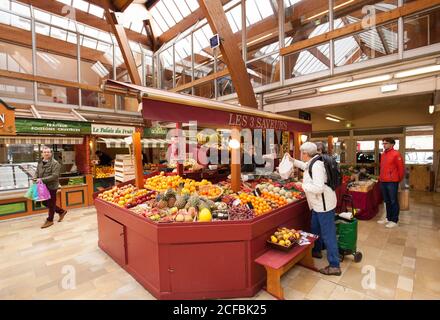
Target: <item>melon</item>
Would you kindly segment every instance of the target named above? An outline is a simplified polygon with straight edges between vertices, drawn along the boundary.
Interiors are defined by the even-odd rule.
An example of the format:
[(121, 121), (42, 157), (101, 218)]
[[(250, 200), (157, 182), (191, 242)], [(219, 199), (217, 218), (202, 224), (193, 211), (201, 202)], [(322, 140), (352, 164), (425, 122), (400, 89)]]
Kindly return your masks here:
[(212, 220), (212, 216), (211, 212), (208, 208), (204, 208), (199, 212), (198, 219), (201, 222), (208, 222)]
[(274, 189), (273, 187), (273, 192), (278, 193), (279, 193), (281, 189), (279, 187), (275, 187)]
[(284, 196), (286, 193), (287, 192), (283, 189), (282, 188), (279, 192), (280, 195)]
[(271, 191), (275, 188), (274, 187), (273, 185), (269, 185), (267, 189), (270, 191)]

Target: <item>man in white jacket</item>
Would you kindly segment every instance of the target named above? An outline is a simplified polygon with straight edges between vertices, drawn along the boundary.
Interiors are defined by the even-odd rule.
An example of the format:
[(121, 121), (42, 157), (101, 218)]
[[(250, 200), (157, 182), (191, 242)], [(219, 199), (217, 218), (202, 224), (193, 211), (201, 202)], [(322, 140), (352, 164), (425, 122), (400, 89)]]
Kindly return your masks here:
[(313, 251), (313, 257), (318, 258), (322, 258), (321, 250), (323, 242), (326, 246), (328, 263), (330, 265), (318, 271), (326, 275), (334, 275), (341, 276), (341, 271), (339, 261), (339, 254), (336, 236), (335, 217), (335, 210), (337, 203), (336, 193), (326, 184), (327, 180), (327, 175), (323, 161), (319, 160), (314, 161), (312, 168), (312, 177), (309, 173), (309, 165), (315, 157), (319, 157), (317, 151), (317, 147), (314, 143), (306, 142), (300, 148), (302, 161), (292, 159), (294, 166), (304, 171), (303, 182), (302, 186), (312, 213), (311, 229), (312, 233), (319, 235), (320, 237), (315, 243)]

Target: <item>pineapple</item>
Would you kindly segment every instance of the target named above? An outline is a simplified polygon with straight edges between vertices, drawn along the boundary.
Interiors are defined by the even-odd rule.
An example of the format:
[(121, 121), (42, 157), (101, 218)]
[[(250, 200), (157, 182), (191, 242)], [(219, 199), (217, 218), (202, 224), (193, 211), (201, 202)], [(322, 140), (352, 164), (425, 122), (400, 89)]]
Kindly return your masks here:
[(164, 193), (163, 198), (165, 201), (169, 201), (172, 198), (176, 198), (176, 192), (174, 190), (170, 189), (169, 189)]
[(216, 209), (216, 206), (214, 201), (208, 199), (206, 202), (205, 200), (205, 202), (207, 206), (211, 211)]
[(159, 207), (157, 208), (163, 209), (167, 207), (168, 207), (168, 202), (163, 199), (159, 201), (157, 206)]
[(183, 209), (185, 206), (187, 202), (187, 199), (186, 201), (185, 196), (177, 196), (177, 197), (176, 201), (174, 205), (179, 209)]
[(191, 207), (196, 207), (198, 206), (200, 202), (200, 198), (197, 196), (191, 196), (188, 201), (185, 207), (187, 209)]

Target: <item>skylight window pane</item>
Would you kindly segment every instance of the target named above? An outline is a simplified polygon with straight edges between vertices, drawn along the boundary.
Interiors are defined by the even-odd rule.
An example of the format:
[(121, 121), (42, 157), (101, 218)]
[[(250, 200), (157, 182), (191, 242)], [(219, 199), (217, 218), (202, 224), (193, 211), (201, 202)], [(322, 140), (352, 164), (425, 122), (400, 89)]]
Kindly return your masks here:
[(52, 18), (51, 23), (55, 25), (63, 28), (67, 28), (68, 26), (68, 21), (66, 19), (58, 17), (54, 15), (52, 15)]
[(11, 9), (12, 11), (17, 13), (23, 15), (30, 17), (30, 9), (28, 6), (20, 4), (15, 2), (11, 2)]
[(76, 32), (76, 25), (75, 21), (69, 20), (68, 26), (67, 28), (72, 31)]
[(224, 11), (226, 12), (231, 8), (237, 4), (241, 2), (241, 0), (234, 0), (227, 3), (227, 4), (223, 6)]
[(50, 36), (54, 38), (60, 39), (65, 41), (67, 37), (67, 31), (65, 31), (61, 29), (53, 27), (51, 27)]
[(129, 44), (132, 50), (132, 51), (136, 52), (141, 53), (141, 50), (139, 44), (137, 42), (129, 41)]
[(131, 25), (131, 21), (127, 20), (129, 19), (125, 19), (124, 18), (123, 23), (124, 28), (125, 28), (129, 29)]
[[(237, 31), (242, 29), (242, 21), (241, 16), (242, 14), (241, 9), (241, 5), (239, 5), (237, 6), (231, 10), (230, 11), (231, 14), (233, 18), (238, 29)], [(234, 33), (236, 32), (235, 30)]]
[(98, 17), (102, 18), (104, 14), (104, 9), (102, 9), (102, 8), (92, 4), (90, 4), (89, 11), (89, 13)]
[(232, 12), (227, 12), (229, 13), (226, 13), (227, 18), (230, 25), (233, 33), (235, 33), (239, 30), (231, 13)]
[(34, 15), (36, 19), (37, 20), (38, 20), (49, 23), (51, 22), (51, 15), (45, 12), (35, 9), (34, 10)]
[(0, 1), (0, 8), (6, 9), (9, 10), (10, 8), (10, 1), (8, 0), (4, 0)]
[(164, 32), (169, 29), (169, 28), (161, 16), (155, 6), (151, 11), (150, 11), (154, 21), (162, 32)]
[(136, 32), (141, 33), (141, 32), (143, 28), (143, 22), (141, 21), (133, 21), (131, 25), (130, 29)]
[(270, 3), (271, 0), (266, 0), (262, 1), (262, 0), (257, 1), (253, 0), (255, 1), (255, 5), (257, 6), (259, 11), (262, 16), (263, 20), (264, 19), (273, 15), (274, 15), (274, 12), (272, 7)]
[(173, 0), (162, 0), (162, 1), (169, 11), (176, 22), (182, 21), (183, 17), (182, 15), (174, 3)]
[(111, 45), (104, 42), (99, 41), (97, 46), (97, 50), (104, 52), (110, 52), (111, 50)]
[[(249, 0), (247, 1), (246, 2), (246, 16), (249, 21), (251, 25), (259, 21), (261, 21), (262, 18), (253, 0)], [(235, 9), (236, 8), (232, 9), (235, 10)]]
[(77, 37), (75, 33), (73, 33), (69, 32), (67, 36), (67, 40), (68, 42), (76, 44), (77, 42)]
[(38, 33), (44, 35), (49, 36), (50, 31), (50, 27), (47, 25), (39, 22), (35, 22), (35, 29), (36, 33)]
[(184, 0), (188, 5), (191, 11), (193, 12), (199, 8), (199, 6), (197, 0)]
[(73, 0), (73, 7), (74, 7), (78, 9), (86, 12), (88, 11), (89, 3), (85, 1), (81, 0)]
[(174, 26), (175, 25), (175, 21), (165, 6), (162, 1), (161, 1), (157, 3), (156, 8), (157, 8), (159, 12), (165, 20), (166, 24), (170, 27)]
[(8, 25), (10, 24), (10, 16), (12, 16), (8, 13), (0, 11), (0, 23)]
[(191, 12), (191, 11), (187, 5), (185, 1), (179, 0), (173, 0), (176, 5), (176, 7), (178, 3), (178, 8), (184, 17), (188, 16)]
[(107, 32), (105, 32), (101, 31), (98, 38), (103, 41), (105, 41), (109, 43), (111, 43), (112, 42), (110, 34)]
[(31, 29), (30, 20), (13, 15), (11, 15), (11, 26), (13, 26), (26, 30), (30, 31)]
[(98, 38), (99, 34), (99, 30), (92, 28), (86, 26), (84, 29), (84, 34), (95, 38)]
[(97, 45), (97, 41), (93, 39), (87, 37), (83, 37), (82, 41), (82, 45), (86, 47), (88, 47), (94, 49), (95, 49)]

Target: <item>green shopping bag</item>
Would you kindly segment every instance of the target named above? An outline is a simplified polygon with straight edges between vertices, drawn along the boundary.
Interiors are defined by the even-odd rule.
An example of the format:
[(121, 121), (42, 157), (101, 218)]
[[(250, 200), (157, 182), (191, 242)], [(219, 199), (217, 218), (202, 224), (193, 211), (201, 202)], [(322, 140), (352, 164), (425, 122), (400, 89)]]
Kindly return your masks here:
[(31, 199), (29, 200), (34, 200), (34, 195), (36, 188), (37, 187), (35, 183), (32, 183), (30, 187), (28, 189), (24, 196), (26, 198)]

